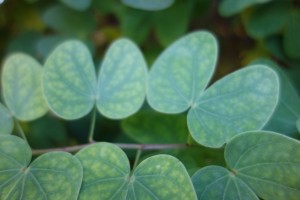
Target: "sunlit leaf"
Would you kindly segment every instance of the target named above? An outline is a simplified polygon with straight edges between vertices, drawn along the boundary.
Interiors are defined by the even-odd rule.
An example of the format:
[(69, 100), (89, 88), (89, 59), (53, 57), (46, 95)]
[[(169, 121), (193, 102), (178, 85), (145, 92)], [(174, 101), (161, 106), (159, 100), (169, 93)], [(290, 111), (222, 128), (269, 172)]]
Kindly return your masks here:
[(261, 129), (267, 122), (273, 113), (277, 104), (279, 96), (279, 82), (277, 74), (271, 69), (263, 65), (258, 65), (245, 68), (231, 74), (216, 82), (201, 95), (198, 101), (190, 110), (188, 114), (188, 126), (192, 136), (197, 142), (205, 146), (214, 147), (220, 147), (234, 136), (245, 131)]
[(0, 134), (8, 134), (12, 133), (13, 129), (13, 120), (12, 116), (9, 111), (5, 106), (0, 103)]
[(83, 43), (76, 41), (67, 41), (56, 48), (50, 55), (46, 61), (45, 66), (43, 82), (44, 92), (51, 110), (61, 117), (67, 119), (76, 119), (81, 117), (90, 112), (95, 103), (96, 74), (93, 62), (90, 53)]
[(84, 171), (84, 175), (83, 184), (80, 193), (79, 198), (84, 200), (87, 199), (97, 199), (100, 195), (102, 200), (109, 199), (157, 199), (170, 200), (168, 199), (189, 200), (196, 199), (195, 193), (188, 174), (182, 163), (172, 156), (166, 155), (159, 155), (151, 157), (141, 162), (130, 175), (130, 165), (125, 153), (120, 148), (108, 143), (98, 143), (85, 148), (75, 155), (82, 163)]
[(174, 3), (174, 0), (122, 0), (123, 3), (131, 7), (139, 9), (155, 11), (156, 10), (161, 10), (166, 8), (170, 6)]
[(45, 114), (48, 110), (48, 108), (42, 92), (42, 68), (40, 64), (30, 56), (20, 53), (16, 53), (18, 54), (13, 54), (6, 59), (3, 66), (2, 77), (2, 83), (4, 100), (8, 108), (14, 117), (20, 120), (24, 121), (28, 121), (36, 119), (40, 117)]
[(268, 200), (270, 199), (285, 200), (285, 199), (296, 200), (300, 198), (300, 142), (285, 136), (272, 132), (254, 131), (241, 134), (233, 138), (225, 148), (225, 159), (229, 169), (215, 166), (210, 166), (199, 170), (192, 178), (197, 194), (199, 200), (206, 199), (258, 199), (258, 197)]
[(298, 36), (300, 35), (300, 12), (298, 11), (299, 12), (295, 12), (290, 15), (287, 26), (284, 32), (283, 44), (284, 48), (285, 51), (288, 56), (293, 59), (300, 59), (300, 50), (299, 52), (300, 46), (300, 41)]
[(75, 10), (82, 11), (88, 9), (90, 7), (92, 0), (59, 0), (63, 3), (69, 7)]
[(112, 44), (112, 45), (108, 50), (100, 69), (97, 92), (98, 99), (97, 100), (97, 106), (99, 110), (104, 116), (115, 119), (125, 118), (134, 113), (141, 107), (145, 99), (145, 95), (147, 75), (147, 66), (142, 54), (136, 45), (129, 40), (125, 39), (120, 39)]
[(215, 39), (213, 35), (204, 31), (199, 31), (190, 34), (178, 40), (163, 52), (155, 62), (151, 69), (148, 81), (148, 88), (147, 99), (152, 108), (158, 111), (168, 113), (179, 113), (186, 110), (195, 103), (207, 85), (214, 71), (217, 57), (217, 51), (218, 47)]
[(126, 134), (136, 141), (140, 143), (186, 143), (188, 135), (188, 131), (186, 121), (186, 117), (183, 115), (169, 115), (161, 114), (156, 112), (144, 111), (145, 112), (140, 112), (133, 116), (123, 120), (122, 123), (122, 127)]
[(0, 183), (1, 187), (0, 191), (0, 199), (48, 199), (50, 200), (77, 199), (82, 180), (82, 167), (79, 161), (69, 153), (61, 152), (53, 152), (45, 154), (37, 158), (30, 165), (31, 155), (31, 150), (27, 143), (23, 140), (15, 136), (4, 136), (0, 136)]

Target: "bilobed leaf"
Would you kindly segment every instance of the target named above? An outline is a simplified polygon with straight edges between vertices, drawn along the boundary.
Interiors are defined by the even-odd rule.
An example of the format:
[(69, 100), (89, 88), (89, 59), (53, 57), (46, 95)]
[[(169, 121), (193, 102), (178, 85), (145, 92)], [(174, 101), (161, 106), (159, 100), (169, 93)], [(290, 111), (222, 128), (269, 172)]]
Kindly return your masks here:
[(59, 0), (63, 3), (69, 7), (75, 10), (81, 11), (86, 10), (90, 7), (92, 0)]
[(271, 1), (272, 0), (237, 0), (239, 1), (233, 0), (223, 0), (220, 5), (219, 10), (220, 14), (224, 16), (230, 16), (236, 14), (240, 12), (246, 8), (251, 6), (255, 4), (259, 4), (264, 3)]
[(299, 48), (300, 50), (300, 41), (298, 36), (300, 35), (300, 13), (299, 11), (297, 12), (291, 13), (288, 21), (287, 26), (284, 32), (283, 36), (283, 45), (285, 52), (287, 55), (289, 57), (293, 59), (299, 59), (300, 57), (300, 53)]
[(3, 66), (2, 77), (3, 96), (6, 104), (13, 116), (19, 120), (28, 121), (36, 119), (40, 117), (45, 114), (48, 110), (48, 108), (42, 92), (42, 68), (40, 64), (35, 60), (31, 57), (25, 54), (17, 53), (13, 54), (6, 59)]
[(98, 83), (97, 94), (98, 97), (97, 102), (97, 106), (100, 112), (105, 116), (114, 119), (126, 118), (136, 112), (144, 102), (146, 90), (147, 70), (147, 66), (142, 54), (136, 45), (129, 40), (125, 39), (120, 39), (113, 43), (111, 47), (108, 50), (106, 54), (100, 70)]
[(140, 143), (185, 143), (187, 139), (188, 135), (188, 130), (186, 122), (186, 117), (183, 115), (169, 115), (161, 114), (156, 112), (144, 111), (123, 120), (122, 123), (122, 127), (125, 132), (128, 136)]
[(148, 10), (152, 11), (165, 9), (173, 4), (175, 0), (122, 0), (123, 3), (131, 7), (139, 9)]
[(292, 200), (296, 200), (300, 198), (300, 142), (280, 134), (272, 132), (256, 131), (252, 131), (241, 134), (235, 137), (229, 142), (225, 148), (225, 159), (229, 170), (220, 167), (212, 166), (200, 169), (192, 178), (197, 194), (199, 200), (206, 199), (220, 199), (220, 197), (226, 197), (222, 199), (243, 199), (247, 195), (249, 199), (256, 199), (254, 193), (259, 197), (263, 199), (269, 200), (273, 199), (282, 200), (288, 199)]
[(15, 136), (4, 136), (0, 136), (0, 186), (1, 184), (0, 193), (0, 199), (38, 199), (61, 200), (65, 199), (70, 200), (77, 199), (81, 184), (82, 178), (82, 167), (79, 161), (69, 153), (61, 152), (53, 152), (45, 154), (37, 158), (30, 165), (31, 155), (31, 150), (27, 143), (23, 140)]
[(158, 111), (166, 113), (179, 113), (186, 110), (195, 103), (207, 85), (214, 72), (216, 61), (218, 48), (216, 40), (213, 35), (205, 31), (197, 31), (186, 36), (178, 40), (162, 53), (152, 66), (149, 76), (148, 83), (148, 91), (147, 95), (148, 101), (152, 108)]
[(90, 112), (95, 103), (96, 79), (96, 75), (94, 65), (89, 51), (83, 43), (76, 41), (67, 41), (56, 48), (50, 55), (46, 61), (45, 65), (43, 83), (44, 93), (51, 110), (61, 117), (67, 119), (76, 119), (82, 117)]
[(280, 95), (278, 104), (275, 111), (272, 116), (268, 122), (264, 127), (264, 130), (272, 131), (284, 134), (291, 137), (299, 137), (298, 133), (297, 128), (295, 123), (300, 116), (300, 99), (296, 90), (287, 76), (284, 72), (277, 64), (270, 60), (264, 59), (260, 59), (255, 61), (255, 63), (258, 63), (270, 66), (270, 67), (276, 71), (280, 79)]
[(8, 134), (12, 133), (14, 124), (13, 121), (12, 115), (11, 115), (9, 111), (5, 106), (0, 103), (0, 134)]
[(227, 76), (213, 84), (211, 87), (206, 90), (193, 107), (189, 110), (187, 119), (189, 129), (193, 138), (199, 143), (205, 146), (212, 147), (220, 147), (234, 136), (245, 131), (261, 129), (267, 122), (273, 113), (277, 104), (279, 96), (279, 82), (277, 74), (271, 69), (263, 65), (257, 65), (242, 69)]
[(143, 161), (139, 164), (131, 175), (129, 162), (124, 152), (118, 147), (108, 143), (97, 143), (83, 149), (75, 155), (82, 163), (84, 171), (83, 185), (80, 192), (79, 199), (97, 199), (101, 194), (101, 199), (158, 199), (167, 200), (172, 199), (185, 200), (196, 199), (195, 193), (188, 174), (182, 163), (172, 156), (164, 155), (159, 155), (151, 157)]

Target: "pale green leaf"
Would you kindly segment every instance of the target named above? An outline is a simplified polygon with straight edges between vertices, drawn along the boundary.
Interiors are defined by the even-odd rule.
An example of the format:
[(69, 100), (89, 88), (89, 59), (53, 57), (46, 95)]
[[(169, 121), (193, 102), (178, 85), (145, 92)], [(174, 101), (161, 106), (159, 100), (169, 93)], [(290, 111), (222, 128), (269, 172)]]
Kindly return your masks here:
[(42, 68), (40, 64), (30, 56), (20, 53), (16, 53), (18, 54), (13, 54), (6, 59), (3, 66), (2, 77), (3, 96), (6, 104), (13, 116), (19, 120), (28, 121), (36, 119), (44, 115), (48, 110), (48, 108), (42, 92)]
[(59, 0), (67, 6), (75, 10), (81, 11), (86, 10), (90, 7), (92, 0)]
[(122, 0), (123, 3), (131, 7), (144, 10), (148, 10), (152, 11), (165, 9), (173, 4), (175, 0)]
[(197, 194), (198, 200), (217, 200), (221, 199), (226, 200), (259, 200), (259, 199), (248, 185), (247, 185), (241, 180), (237, 178), (229, 171), (225, 168), (217, 166), (209, 166), (201, 169), (195, 173), (192, 177), (192, 181), (195, 188)]
[(258, 131), (253, 131), (240, 134), (232, 139), (225, 148), (225, 159), (229, 169), (215, 166), (211, 166), (201, 169), (193, 175), (192, 180), (196, 190), (197, 194), (199, 200), (206, 199), (227, 199), (231, 200), (240, 199), (258, 199), (255, 194), (263, 199), (270, 200), (283, 200), (287, 199), (292, 200), (296, 200), (300, 198), (300, 142), (280, 134), (272, 132)]
[(188, 126), (192, 136), (197, 142), (205, 146), (212, 147), (220, 147), (234, 136), (245, 131), (261, 129), (267, 122), (273, 113), (277, 104), (279, 96), (279, 82), (277, 74), (271, 69), (263, 65), (257, 65), (242, 69), (231, 74), (218, 81), (205, 91), (196, 104), (191, 109), (188, 114)]
[(0, 103), (0, 134), (8, 134), (12, 133), (14, 124), (13, 121), (12, 115), (11, 115), (9, 111), (5, 106)]
[(170, 200), (168, 199), (189, 200), (196, 199), (195, 193), (189, 177), (182, 163), (172, 156), (164, 155), (158, 155), (149, 158), (140, 163), (131, 176), (129, 162), (125, 154), (120, 148), (108, 143), (98, 143), (85, 148), (75, 155), (82, 163), (84, 171), (84, 176), (82, 190), (81, 188), (79, 199), (97, 199), (100, 195), (102, 200), (109, 199), (155, 199)]
[(300, 99), (296, 90), (287, 76), (284, 72), (277, 64), (270, 60), (264, 59), (260, 59), (253, 62), (254, 63), (258, 63), (270, 66), (276, 71), (280, 79), (280, 95), (278, 104), (274, 113), (271, 118), (265, 126), (264, 129), (265, 130), (273, 131), (284, 134), (291, 137), (298, 137), (297, 128), (295, 123), (298, 118), (300, 118)]
[(197, 31), (186, 36), (178, 40), (162, 53), (152, 66), (148, 81), (148, 91), (147, 95), (148, 101), (152, 108), (158, 111), (168, 113), (179, 113), (186, 110), (195, 103), (204, 90), (213, 74), (215, 68), (218, 48), (216, 40), (214, 36), (208, 32), (204, 31)]
[(69, 153), (61, 152), (53, 152), (45, 154), (37, 158), (30, 165), (31, 153), (30, 147), (25, 141), (15, 136), (0, 136), (0, 186), (1, 184), (0, 193), (0, 199), (8, 199), (12, 200), (19, 199), (33, 199), (40, 200), (38, 199), (59, 200), (72, 200), (77, 199), (81, 184), (83, 171), (79, 161)]
[(265, 3), (271, 1), (271, 0), (234, 0), (223, 0), (220, 5), (219, 7), (219, 11), (221, 15), (226, 16), (230, 16), (236, 14), (240, 12), (246, 8), (256, 4), (260, 4)]
[(122, 122), (122, 127), (125, 133), (133, 139), (140, 143), (185, 143), (187, 139), (189, 133), (186, 122), (186, 115), (171, 115), (161, 114), (156, 112), (144, 111), (145, 112), (140, 112), (133, 116), (125, 119)]
[(100, 69), (97, 92), (98, 99), (97, 100), (97, 107), (102, 114), (108, 118), (117, 119), (125, 118), (136, 112), (142, 105), (145, 98), (147, 74), (147, 66), (142, 54), (136, 45), (129, 40), (125, 39), (120, 39), (113, 43), (106, 53), (105, 57)]
[(300, 50), (299, 52), (300, 46), (300, 41), (298, 36), (300, 35), (300, 11), (292, 13), (291, 13), (285, 30), (283, 36), (283, 45), (285, 52), (287, 55), (289, 57), (293, 59), (299, 59), (300, 57)]
[(87, 48), (83, 43), (76, 41), (68, 41), (58, 46), (50, 55), (46, 61), (45, 66), (43, 82), (44, 92), (51, 110), (64, 119), (76, 119), (82, 117), (90, 112), (95, 103), (96, 74), (93, 62), (90, 53)]

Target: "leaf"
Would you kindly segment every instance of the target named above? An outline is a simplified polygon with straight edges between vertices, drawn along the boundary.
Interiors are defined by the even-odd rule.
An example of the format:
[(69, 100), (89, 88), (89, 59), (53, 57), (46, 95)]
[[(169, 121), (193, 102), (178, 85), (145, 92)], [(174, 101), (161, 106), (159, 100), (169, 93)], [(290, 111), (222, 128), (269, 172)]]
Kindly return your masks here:
[(165, 9), (172, 5), (174, 2), (174, 0), (122, 0), (122, 2), (128, 6), (139, 9), (146, 10), (154, 11), (159, 10)]
[(263, 65), (257, 65), (242, 69), (231, 74), (216, 82), (201, 95), (198, 101), (190, 110), (187, 117), (188, 126), (191, 134), (195, 141), (205, 146), (217, 148), (228, 142), (232, 137), (244, 131), (257, 130), (261, 129), (267, 122), (273, 113), (277, 104), (279, 96), (279, 82), (277, 74), (271, 69)]
[(106, 53), (105, 57), (100, 69), (97, 92), (98, 99), (97, 100), (97, 108), (106, 117), (114, 119), (120, 119), (125, 118), (134, 113), (141, 107), (144, 101), (145, 97), (147, 74), (147, 66), (142, 54), (136, 45), (129, 40), (125, 39), (120, 39), (113, 43)]
[(90, 53), (85, 45), (80, 42), (71, 40), (63, 43), (56, 48), (50, 55), (46, 61), (44, 72), (43, 84), (45, 96), (52, 111), (59, 116), (65, 119), (77, 119), (85, 115), (90, 112), (95, 103), (96, 74), (93, 62)]
[(293, 59), (299, 59), (300, 57), (300, 50), (299, 52), (300, 46), (300, 41), (298, 37), (299, 34), (300, 36), (300, 13), (299, 11), (297, 12), (291, 13), (285, 30), (283, 34), (283, 46), (287, 56)]
[(130, 167), (129, 162), (124, 152), (116, 146), (108, 143), (97, 143), (83, 149), (75, 155), (81, 161), (84, 171), (83, 185), (80, 192), (79, 199), (98, 199), (100, 194), (102, 199), (167, 199), (165, 200), (172, 199), (196, 199), (195, 193), (189, 177), (182, 163), (172, 156), (164, 155), (158, 155), (149, 158), (140, 163), (134, 171), (132, 175), (130, 175)]
[[(61, 33), (63, 33), (74, 37), (85, 38), (94, 30), (95, 26), (95, 21), (93, 15), (89, 12), (77, 12), (66, 7), (58, 5), (50, 7), (43, 13), (42, 18), (43, 22), (49, 27)], [(78, 0), (82, 2), (86, 2), (89, 0)], [(70, 0), (73, 1), (75, 0)]]
[(48, 108), (42, 92), (42, 68), (40, 64), (35, 60), (31, 57), (25, 54), (17, 53), (13, 54), (6, 59), (3, 66), (2, 77), (3, 96), (6, 104), (13, 116), (22, 121), (30, 121), (38, 118), (44, 115), (48, 110)]
[(272, 0), (238, 0), (240, 1), (232, 0), (223, 0), (220, 5), (219, 7), (219, 11), (222, 16), (230, 16), (236, 14), (240, 12), (246, 8), (256, 4), (260, 4), (265, 3), (270, 1)]
[(253, 193), (263, 199), (269, 199), (286, 200), (284, 199), (296, 200), (300, 198), (300, 142), (285, 136), (272, 132), (254, 131), (241, 134), (232, 139), (225, 148), (225, 159), (229, 170), (220, 167), (212, 166), (201, 169), (191, 178), (196, 189), (197, 195), (199, 200), (206, 199), (221, 199), (217, 197), (223, 197), (223, 199), (245, 199), (246, 194), (249, 199), (256, 199)]
[(286, 2), (279, 1), (277, 2), (271, 3), (257, 7), (254, 11), (250, 16), (248, 21), (246, 23), (246, 30), (251, 37), (259, 39), (260, 38), (264, 38), (277, 32), (285, 25), (288, 19), (289, 15), (290, 8), (290, 4)]
[(143, 111), (145, 112), (140, 112), (133, 116), (125, 119), (122, 122), (122, 128), (126, 134), (136, 141), (140, 143), (185, 143), (187, 139), (188, 135), (188, 129), (186, 123), (186, 117), (183, 115), (166, 115), (155, 112)]
[(59, 0), (63, 3), (70, 8), (74, 9), (75, 10), (82, 11), (86, 10), (90, 7), (92, 0)]
[(300, 133), (300, 119), (299, 119), (296, 121), (296, 125), (299, 133)]
[(5, 106), (0, 103), (0, 135), (3, 134), (11, 134), (13, 130), (13, 127), (14, 125), (12, 116), (9, 111)]
[(217, 56), (217, 49), (218, 51), (217, 43), (213, 35), (204, 31), (197, 31), (186, 36), (178, 40), (163, 52), (155, 62), (152, 67), (149, 74), (147, 100), (151, 107), (160, 112), (169, 113), (179, 113), (184, 111), (194, 104), (205, 88), (213, 74), (215, 67)]
[(79, 161), (69, 153), (61, 152), (53, 152), (45, 154), (37, 158), (29, 165), (31, 158), (31, 150), (27, 143), (23, 140), (15, 136), (2, 135), (0, 138), (0, 183), (1, 187), (0, 191), (0, 199), (47, 199), (52, 200), (77, 199), (82, 179), (82, 168)]
[(39, 55), (40, 56), (44, 59), (46, 59), (49, 55), (55, 48), (58, 45), (63, 42), (67, 40), (67, 37), (62, 35), (51, 35), (49, 36), (45, 36), (39, 39), (36, 44), (36, 48)]
[(272, 116), (268, 123), (264, 126), (264, 130), (274, 131), (295, 138), (299, 136), (295, 122), (300, 116), (300, 99), (296, 90), (287, 76), (282, 69), (280, 69), (278, 65), (272, 61), (267, 59), (258, 59), (252, 63), (258, 63), (262, 64), (267, 65), (277, 72), (280, 79), (280, 95), (278, 104), (275, 111)]

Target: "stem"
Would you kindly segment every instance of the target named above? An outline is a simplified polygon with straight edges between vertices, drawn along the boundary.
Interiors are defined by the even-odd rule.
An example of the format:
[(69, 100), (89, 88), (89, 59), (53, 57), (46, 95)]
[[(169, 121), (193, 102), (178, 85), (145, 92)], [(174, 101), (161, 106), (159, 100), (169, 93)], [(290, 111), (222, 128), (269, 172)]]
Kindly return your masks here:
[(131, 176), (133, 172), (137, 165), (138, 165), (140, 157), (141, 157), (142, 149), (138, 149), (137, 152), (135, 159), (134, 164), (131, 171)]
[[(123, 149), (135, 149), (143, 151), (148, 150), (154, 150), (173, 149), (182, 149), (192, 147), (194, 146), (189, 146), (185, 144), (132, 144), (116, 143), (112, 143), (115, 145)], [(72, 146), (57, 148), (40, 149), (32, 150), (32, 154), (35, 155), (39, 155), (45, 153), (56, 151), (61, 151), (68, 152), (73, 153), (71, 152), (76, 152), (87, 146), (91, 145), (92, 141), (91, 143), (73, 146)]]
[(89, 137), (88, 138), (88, 142), (91, 143), (93, 142), (94, 131), (95, 127), (96, 115), (96, 110), (97, 112), (96, 106), (94, 106), (92, 115), (92, 119), (90, 127)]
[(24, 132), (19, 122), (17, 121), (19, 120), (15, 120), (15, 123), (16, 125), (20, 136), (28, 143), (28, 141)]
[(193, 143), (193, 137), (192, 139), (191, 134), (188, 134), (187, 143), (187, 145), (192, 145)]

